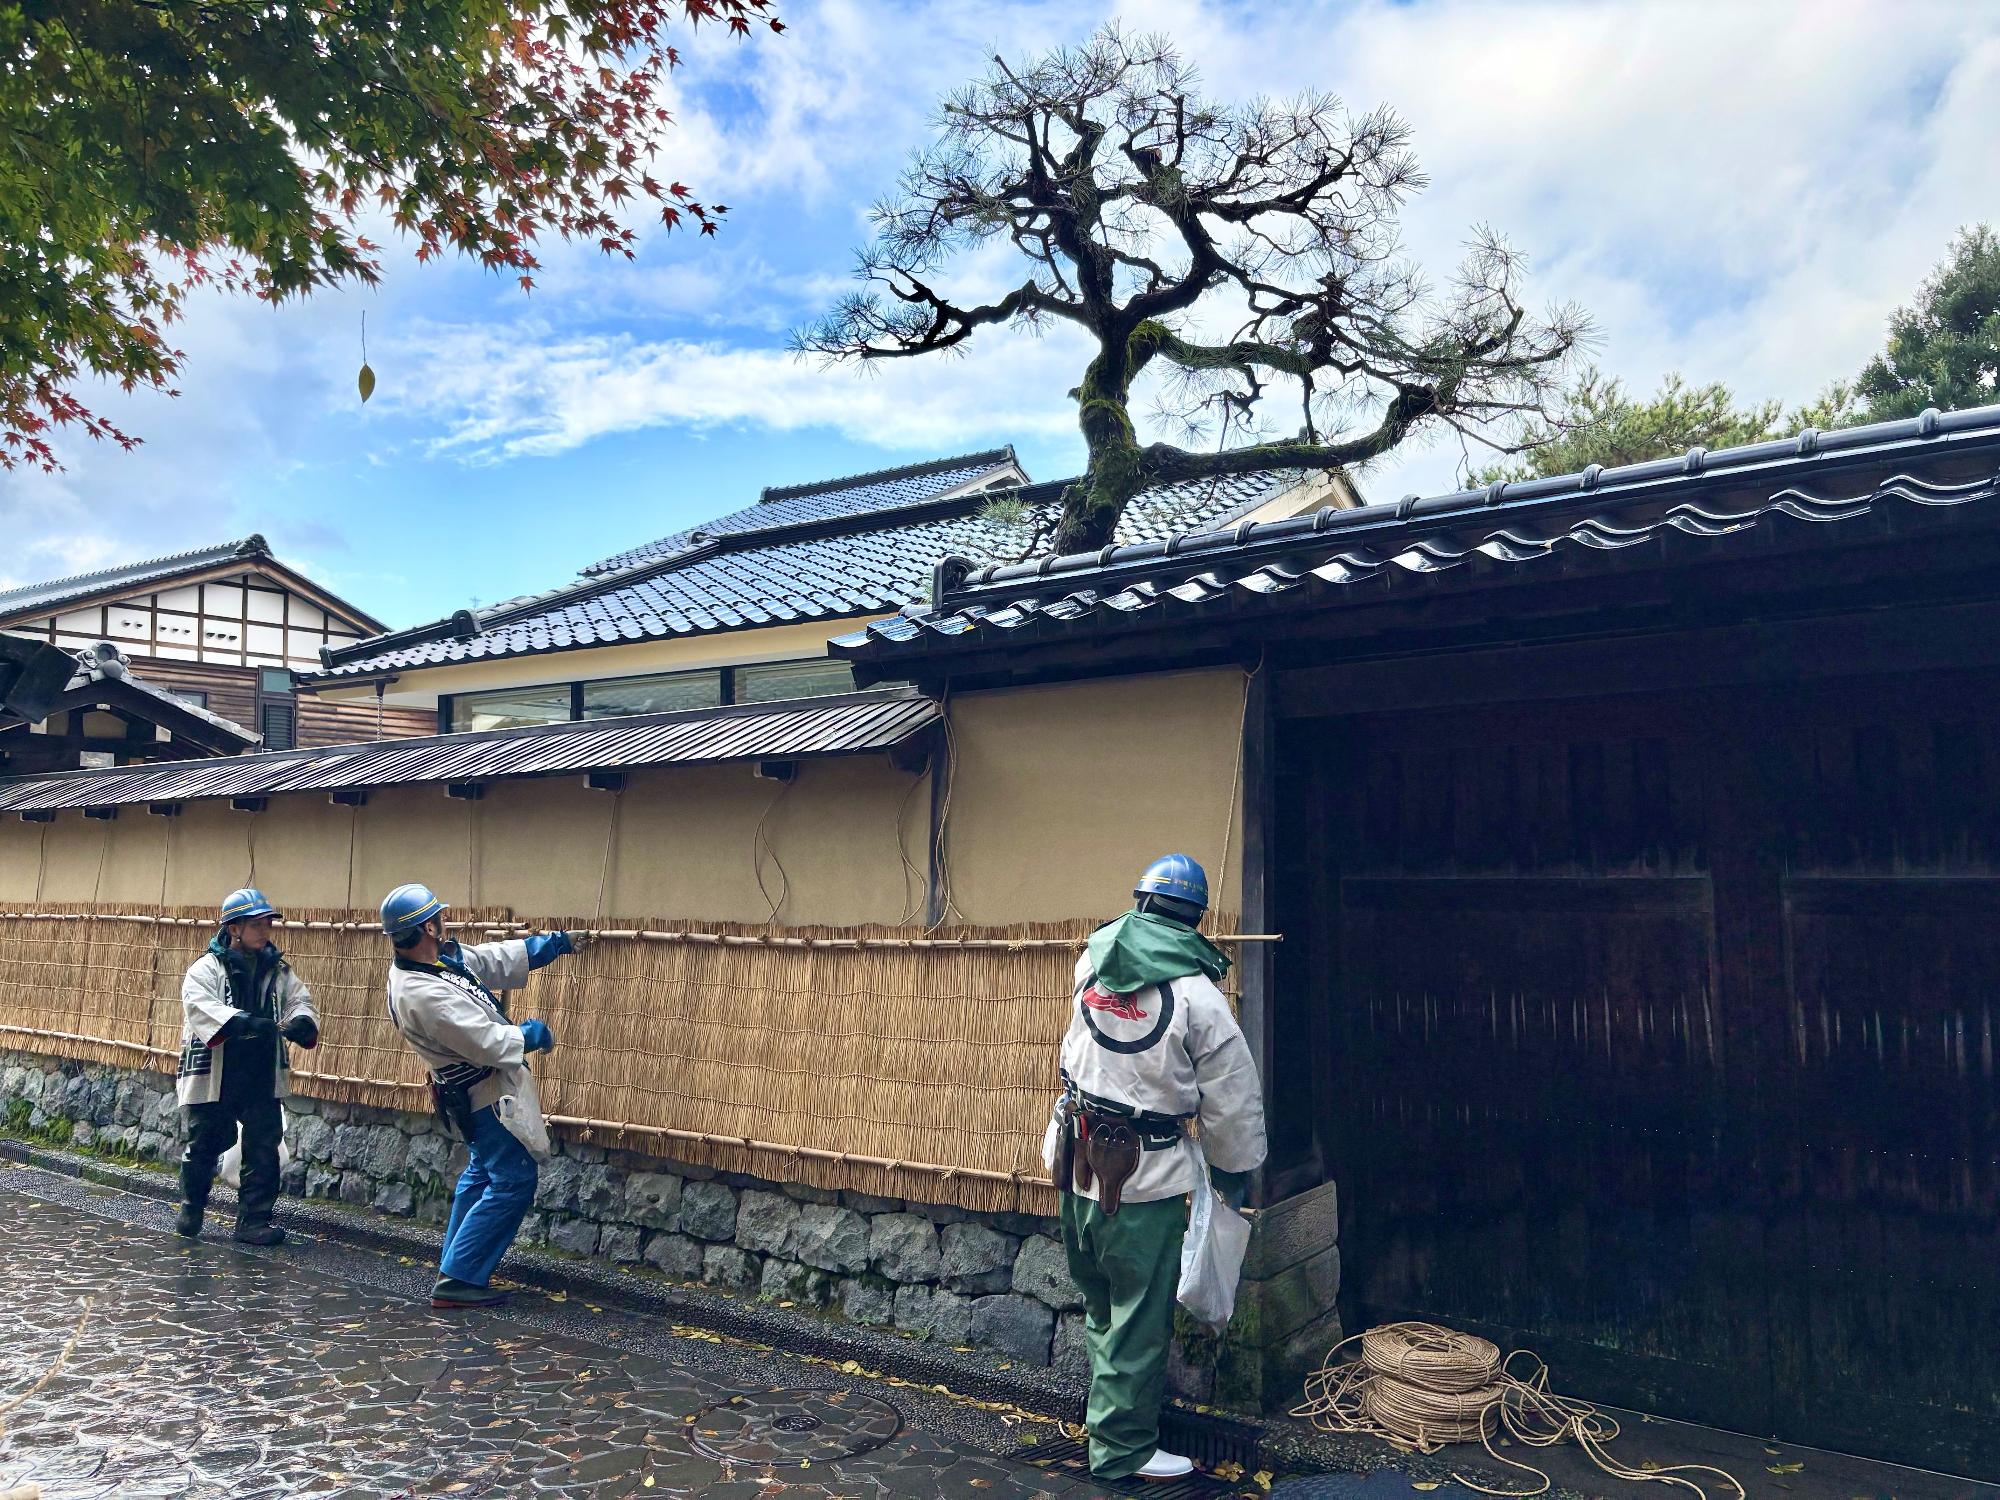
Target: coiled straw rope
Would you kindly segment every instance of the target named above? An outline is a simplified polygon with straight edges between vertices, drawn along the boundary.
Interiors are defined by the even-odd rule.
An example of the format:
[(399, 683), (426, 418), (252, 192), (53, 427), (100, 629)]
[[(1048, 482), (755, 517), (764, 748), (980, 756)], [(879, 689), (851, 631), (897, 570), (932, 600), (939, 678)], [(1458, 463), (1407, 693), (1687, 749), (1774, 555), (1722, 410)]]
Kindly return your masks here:
[[(1709, 1500), (1708, 1491), (1691, 1474), (1708, 1474), (1739, 1500), (1747, 1500), (1743, 1486), (1728, 1472), (1704, 1464), (1635, 1469), (1611, 1458), (1605, 1447), (1620, 1433), (1617, 1421), (1588, 1404), (1551, 1391), (1546, 1366), (1522, 1350), (1502, 1358), (1498, 1347), (1485, 1339), (1429, 1324), (1408, 1322), (1379, 1326), (1338, 1343), (1305, 1383), (1306, 1402), (1291, 1412), (1324, 1432), (1379, 1436), (1400, 1449), (1430, 1454), (1451, 1443), (1478, 1441), (1496, 1462), (1534, 1476), (1539, 1482), (1532, 1490), (1495, 1490), (1454, 1472), (1454, 1480), (1485, 1495), (1525, 1497), (1543, 1494), (1551, 1487), (1547, 1473), (1495, 1451), (1494, 1439), (1503, 1436), (1526, 1447), (1543, 1448), (1573, 1439), (1605, 1473), (1624, 1480), (1663, 1482)], [(1517, 1360), (1533, 1364), (1525, 1378), (1511, 1372)], [(1342, 1351), (1359, 1342), (1359, 1356), (1342, 1359)]]

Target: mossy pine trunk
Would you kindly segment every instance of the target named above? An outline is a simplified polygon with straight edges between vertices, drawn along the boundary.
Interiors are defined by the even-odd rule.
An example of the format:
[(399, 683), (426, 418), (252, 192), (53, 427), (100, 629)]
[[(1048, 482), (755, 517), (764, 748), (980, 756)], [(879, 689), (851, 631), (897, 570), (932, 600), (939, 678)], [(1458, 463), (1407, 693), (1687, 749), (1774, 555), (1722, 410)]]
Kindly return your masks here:
[(1129, 381), (1124, 360), (1101, 355), (1091, 363), (1078, 390), (1079, 424), (1087, 445), (1088, 465), (1085, 475), (1065, 494), (1062, 515), (1052, 544), (1058, 554), (1100, 550), (1111, 542), (1125, 505), (1146, 487), (1141, 450), (1136, 440), (1127, 405)]

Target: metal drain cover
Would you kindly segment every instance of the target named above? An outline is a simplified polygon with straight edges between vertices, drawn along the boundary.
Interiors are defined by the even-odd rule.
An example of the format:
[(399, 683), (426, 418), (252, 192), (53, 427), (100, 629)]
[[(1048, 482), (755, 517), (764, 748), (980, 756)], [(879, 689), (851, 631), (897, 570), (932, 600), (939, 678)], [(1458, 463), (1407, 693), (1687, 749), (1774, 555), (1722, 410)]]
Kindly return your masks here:
[(737, 1463), (801, 1466), (854, 1457), (875, 1450), (892, 1440), (902, 1428), (900, 1415), (886, 1401), (848, 1387), (824, 1388), (784, 1388), (738, 1396), (700, 1410), (691, 1420), (690, 1444), (704, 1456)]

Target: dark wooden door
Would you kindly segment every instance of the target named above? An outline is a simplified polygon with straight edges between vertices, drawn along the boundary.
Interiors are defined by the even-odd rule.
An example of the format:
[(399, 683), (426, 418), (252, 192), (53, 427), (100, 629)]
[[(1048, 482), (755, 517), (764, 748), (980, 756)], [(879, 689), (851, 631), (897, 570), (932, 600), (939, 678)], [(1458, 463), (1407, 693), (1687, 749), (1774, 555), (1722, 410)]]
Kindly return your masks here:
[(2000, 1473), (2000, 1379), (1986, 1367), (2000, 1308), (1991, 1022), (2000, 975), (2000, 883), (1990, 862), (2000, 744), (1960, 691), (1874, 682), (1837, 692), (1727, 692), (1284, 724), (1279, 789), (1302, 815), (1280, 820), (1279, 867), (1294, 894), (1280, 984), (1293, 986), (1293, 1023), (1312, 1031), (1312, 1068), (1279, 1091), (1315, 1119), (1310, 1148), (1342, 1189), (1343, 1310), (1351, 1329), (1409, 1316), (1444, 1321), (1544, 1355), (1563, 1387), (1618, 1404), (1980, 1474)]

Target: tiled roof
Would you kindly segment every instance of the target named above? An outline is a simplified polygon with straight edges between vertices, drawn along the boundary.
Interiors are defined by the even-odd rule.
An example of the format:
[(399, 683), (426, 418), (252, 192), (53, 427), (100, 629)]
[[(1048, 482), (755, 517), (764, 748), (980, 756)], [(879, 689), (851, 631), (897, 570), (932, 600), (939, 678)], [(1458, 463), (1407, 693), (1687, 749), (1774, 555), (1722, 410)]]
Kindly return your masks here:
[(814, 483), (763, 489), (759, 503), (616, 555), (582, 569), (585, 576), (596, 577), (682, 554), (707, 537), (777, 529), (800, 523), (890, 510), (923, 503), (1005, 471), (1022, 472), (1011, 445), (1005, 447)]
[(262, 536), (255, 534), (243, 539), (145, 561), (126, 564), (0, 592), (0, 619), (60, 611), (70, 602), (111, 591), (159, 581), (235, 559), (271, 559), (270, 547)]
[[(1025, 520), (1007, 525), (982, 514), (993, 496), (982, 493), (895, 507), (887, 512), (794, 522), (777, 530), (719, 536), (668, 559), (470, 618), (382, 637), (337, 654), (317, 681), (463, 661), (491, 659), (896, 610), (929, 595), (934, 564), (949, 555), (994, 560), (1021, 556), (1069, 481), (1056, 481), (1005, 492), (1022, 503)], [(1299, 476), (1289, 471), (1162, 487), (1131, 502), (1117, 534), (1129, 543), (1232, 520), (1296, 486)]]
[(1839, 523), (1899, 505), (1949, 507), (2000, 499), (2000, 406), (1989, 406), (1749, 445), (1555, 477), (1199, 531), (1094, 553), (975, 568), (935, 606), (918, 606), (833, 641), (832, 653), (893, 674), (902, 660), (1191, 618), (1359, 602), (1371, 581), (1415, 583), (1463, 565), (1509, 568), (1551, 556), (1623, 549), (1679, 534), (1738, 546), (1737, 538), (1789, 522)]
[(405, 739), (153, 765), (0, 778), (0, 811), (46, 814), (60, 809), (372, 788), (398, 785), (477, 782), (528, 776), (627, 770), (648, 767), (883, 753), (899, 748), (930, 730), (940, 717), (936, 704), (904, 690)]

